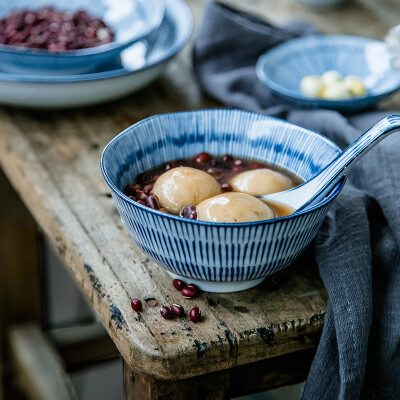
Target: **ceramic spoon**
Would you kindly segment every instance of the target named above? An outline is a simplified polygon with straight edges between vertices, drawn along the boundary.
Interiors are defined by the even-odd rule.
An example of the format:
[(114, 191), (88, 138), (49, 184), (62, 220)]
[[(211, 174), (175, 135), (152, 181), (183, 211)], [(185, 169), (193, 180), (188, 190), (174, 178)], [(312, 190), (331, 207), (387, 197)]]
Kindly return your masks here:
[(311, 207), (324, 199), (335, 186), (365, 154), (366, 154), (382, 140), (394, 132), (400, 130), (400, 115), (392, 115), (381, 120), (368, 130), (338, 156), (321, 172), (313, 178), (305, 183), (292, 189), (285, 191), (256, 197), (269, 202), (278, 203), (293, 208), (295, 212)]

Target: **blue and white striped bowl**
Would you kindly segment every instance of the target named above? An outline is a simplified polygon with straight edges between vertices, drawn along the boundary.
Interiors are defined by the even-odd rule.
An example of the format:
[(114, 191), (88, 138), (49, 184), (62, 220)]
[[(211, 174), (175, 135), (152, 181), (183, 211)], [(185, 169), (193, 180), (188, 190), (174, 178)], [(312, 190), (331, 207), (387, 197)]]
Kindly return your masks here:
[(289, 265), (309, 244), (316, 234), (332, 202), (341, 190), (344, 183), (340, 182), (325, 200), (307, 211), (272, 220), (243, 223), (215, 223), (190, 220), (152, 210), (131, 200), (123, 194), (123, 188), (140, 173), (170, 160), (191, 157), (203, 151), (221, 155), (229, 153), (239, 157), (247, 157), (272, 163), (293, 172), (305, 180), (312, 178), (340, 153), (340, 148), (323, 136), (280, 120), (253, 113), (237, 110), (224, 110), (220, 109), (157, 115), (136, 123), (114, 138), (104, 149), (101, 159), (101, 169), (116, 204), (122, 220), (139, 248), (173, 276), (197, 284), (205, 291), (226, 292), (243, 290), (257, 285), (270, 275)]
[(51, 53), (45, 50), (20, 47), (0, 44), (0, 67), (2, 71), (16, 74), (21, 73), (54, 75), (79, 74), (90, 72), (96, 70), (97, 66), (107, 62), (113, 61), (118, 58), (122, 50), (130, 46), (135, 42), (146, 37), (160, 26), (164, 16), (165, 4), (164, 0), (120, 0), (116, 1), (104, 0), (34, 0), (34, 6), (32, 0), (0, 0), (0, 19), (12, 12), (21, 9), (36, 9), (47, 6), (51, 6), (61, 11), (75, 11), (81, 9), (88, 11), (93, 16), (102, 18), (114, 31), (115, 39), (112, 43), (86, 49), (70, 50), (60, 53)]
[[(390, 65), (390, 57), (384, 42), (362, 37), (339, 35), (311, 35), (305, 37), (294, 39), (272, 49), (261, 55), (256, 65), (256, 72), (259, 80), (269, 87), (276, 95), (297, 106), (308, 108), (325, 108), (343, 111), (355, 111), (371, 106), (400, 88), (400, 71), (393, 70)], [(300, 89), (300, 82), (303, 77), (309, 75), (320, 75), (329, 70), (338, 70), (343, 76), (350, 75), (355, 75), (362, 78), (368, 91), (366, 96), (337, 101), (309, 98), (303, 95)]]

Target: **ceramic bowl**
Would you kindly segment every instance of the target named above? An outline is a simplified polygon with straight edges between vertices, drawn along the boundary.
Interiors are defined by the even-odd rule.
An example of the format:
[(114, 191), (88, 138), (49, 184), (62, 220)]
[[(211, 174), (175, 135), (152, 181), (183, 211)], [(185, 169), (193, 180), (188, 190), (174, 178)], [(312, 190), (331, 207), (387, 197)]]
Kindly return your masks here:
[[(389, 54), (385, 43), (371, 39), (360, 37), (340, 35), (311, 35), (305, 37), (291, 40), (268, 51), (259, 57), (256, 67), (256, 72), (259, 80), (270, 88), (275, 94), (296, 106), (310, 108), (325, 108), (343, 111), (356, 111), (371, 106), (400, 88), (400, 71), (396, 71), (391, 68)], [(362, 78), (368, 91), (367, 96), (338, 101), (330, 101), (305, 97), (300, 90), (300, 80), (307, 75), (320, 75), (329, 70), (338, 70), (342, 76), (351, 75), (356, 75)]]
[(142, 88), (158, 77), (165, 69), (170, 61), (185, 44), (191, 35), (193, 22), (190, 9), (184, 0), (165, 0), (165, 15), (161, 25), (151, 36), (155, 36), (151, 48), (141, 41), (135, 43), (130, 47), (121, 52), (121, 61), (116, 63), (102, 64), (98, 71), (86, 74), (62, 75), (58, 76), (14, 74), (0, 71), (0, 103), (20, 107), (50, 109), (62, 108), (79, 107), (96, 104), (115, 99), (133, 92)]
[[(115, 32), (115, 39), (112, 43), (86, 49), (70, 50), (60, 53), (51, 53), (45, 50), (25, 48), (7, 45), (0, 45), (0, 67), (3, 71), (13, 73), (33, 73), (51, 75), (56, 75), (85, 73), (95, 70), (98, 65), (109, 62), (119, 57), (120, 52), (137, 41), (144, 38), (159, 27), (164, 15), (164, 0), (123, 0), (119, 1), (101, 0), (35, 0), (34, 8), (37, 9), (46, 6), (51, 6), (59, 10), (74, 11), (81, 9), (88, 11), (91, 15), (102, 18)], [(1, 0), (0, 5), (0, 18), (4, 17), (13, 11), (33, 8), (31, 0)]]
[(199, 111), (157, 115), (136, 123), (114, 138), (104, 149), (101, 159), (101, 170), (108, 185), (123, 222), (140, 249), (171, 275), (196, 284), (203, 290), (215, 292), (229, 292), (243, 290), (259, 284), (268, 276), (287, 266), (301, 254), (315, 236), (332, 202), (343, 186), (343, 182), (339, 183), (327, 198), (311, 209), (284, 217), (271, 220), (243, 223), (215, 223), (190, 220), (152, 210), (133, 201), (123, 194), (123, 189), (137, 174), (170, 160), (191, 157), (203, 151), (218, 155), (229, 153), (239, 157), (246, 157), (274, 164), (293, 172), (305, 180), (312, 178), (340, 153), (340, 149), (333, 143), (321, 135), (280, 120), (253, 113), (237, 110), (204, 110)]

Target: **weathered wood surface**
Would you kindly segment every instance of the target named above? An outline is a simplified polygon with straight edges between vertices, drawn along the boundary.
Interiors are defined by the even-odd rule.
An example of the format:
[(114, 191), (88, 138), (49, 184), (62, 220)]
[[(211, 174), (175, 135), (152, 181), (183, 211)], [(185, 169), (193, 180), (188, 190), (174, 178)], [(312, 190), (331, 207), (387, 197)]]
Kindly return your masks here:
[[(150, 86), (128, 97), (106, 105), (74, 111), (37, 112), (3, 108), (0, 112), (0, 165), (38, 223), (48, 236), (71, 271), (130, 368), (137, 373), (146, 374), (159, 379), (180, 379), (241, 365), (296, 351), (315, 347), (322, 328), (327, 299), (326, 293), (311, 262), (307, 260), (278, 274), (278, 288), (269, 280), (257, 288), (241, 293), (220, 295), (204, 293), (192, 300), (184, 300), (172, 286), (169, 276), (139, 251), (120, 222), (99, 168), (99, 160), (102, 149), (112, 137), (130, 125), (150, 115), (165, 112), (212, 107), (219, 105), (202, 95), (192, 75), (190, 64), (190, 45), (171, 63), (163, 76)], [(327, 32), (351, 33), (380, 38), (387, 32), (391, 22), (371, 9), (367, 1), (351, 2), (339, 12), (313, 13), (292, 1), (254, 0), (246, 3), (246, 8), (278, 22), (300, 17), (307, 17)], [(202, 310), (204, 321), (194, 324), (185, 319), (178, 321), (164, 321), (159, 314), (159, 308), (146, 306), (139, 315), (130, 309), (130, 297), (155, 298), (161, 306), (179, 302), (187, 310), (196, 304)], [(200, 21), (204, 4), (203, 0), (190, 1), (196, 24)], [(244, 6), (239, 0), (229, 2)], [(394, 97), (394, 105), (400, 104)]]

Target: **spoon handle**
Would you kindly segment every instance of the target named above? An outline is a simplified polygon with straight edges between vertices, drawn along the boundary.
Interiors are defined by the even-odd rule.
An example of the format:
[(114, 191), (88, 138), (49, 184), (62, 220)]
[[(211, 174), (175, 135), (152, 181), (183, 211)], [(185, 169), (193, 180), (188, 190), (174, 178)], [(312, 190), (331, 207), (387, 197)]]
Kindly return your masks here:
[(392, 115), (386, 117), (378, 122), (361, 136), (330, 163), (324, 170), (311, 180), (296, 188), (280, 193), (276, 193), (276, 200), (274, 195), (268, 196), (271, 201), (278, 201), (290, 205), (298, 211), (312, 206), (320, 202), (351, 169), (358, 160), (366, 154), (382, 140), (394, 132), (400, 130), (400, 115)]

